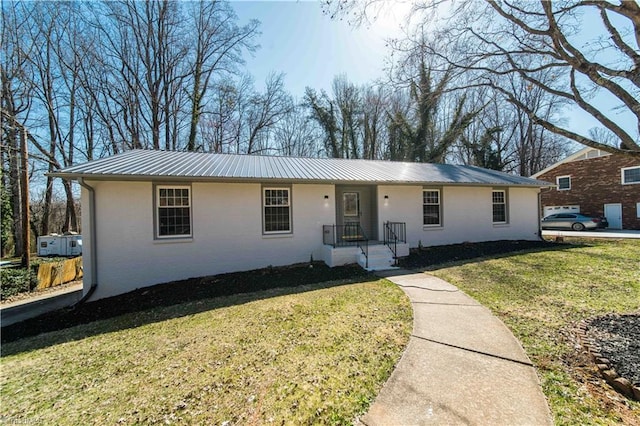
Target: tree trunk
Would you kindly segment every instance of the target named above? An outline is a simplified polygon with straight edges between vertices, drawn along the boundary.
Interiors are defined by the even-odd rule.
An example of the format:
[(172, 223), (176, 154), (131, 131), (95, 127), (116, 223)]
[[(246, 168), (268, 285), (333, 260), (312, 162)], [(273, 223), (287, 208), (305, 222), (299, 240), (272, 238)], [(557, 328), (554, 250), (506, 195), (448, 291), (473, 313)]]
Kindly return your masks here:
[(78, 230), (77, 217), (74, 199), (70, 181), (63, 180), (63, 185), (65, 190), (66, 196), (66, 203), (65, 222), (62, 230), (63, 232), (76, 231)]
[(9, 151), (9, 170), (10, 192), (10, 198), (12, 207), (13, 219), (13, 230), (14, 252), (14, 256), (18, 257), (23, 255), (24, 249), (22, 231), (22, 204), (20, 178), (20, 170), (18, 158), (19, 147), (17, 141), (17, 132), (13, 130), (8, 131)]

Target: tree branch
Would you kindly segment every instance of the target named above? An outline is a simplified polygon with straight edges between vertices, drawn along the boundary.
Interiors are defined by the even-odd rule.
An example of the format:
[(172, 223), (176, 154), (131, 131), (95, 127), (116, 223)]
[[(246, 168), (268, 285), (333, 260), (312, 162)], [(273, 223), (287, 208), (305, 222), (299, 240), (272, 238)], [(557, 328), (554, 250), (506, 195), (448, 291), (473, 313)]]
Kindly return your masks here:
[[(514, 97), (512, 93), (490, 82), (491, 87), (505, 95), (508, 101), (515, 105), (526, 113), (533, 122), (556, 134), (576, 141), (586, 146), (615, 154), (621, 154), (640, 158), (640, 149), (617, 148), (612, 146), (597, 142), (591, 139), (557, 126), (547, 120), (542, 118), (537, 115), (523, 103)], [(634, 144), (636, 148), (638, 144)]]

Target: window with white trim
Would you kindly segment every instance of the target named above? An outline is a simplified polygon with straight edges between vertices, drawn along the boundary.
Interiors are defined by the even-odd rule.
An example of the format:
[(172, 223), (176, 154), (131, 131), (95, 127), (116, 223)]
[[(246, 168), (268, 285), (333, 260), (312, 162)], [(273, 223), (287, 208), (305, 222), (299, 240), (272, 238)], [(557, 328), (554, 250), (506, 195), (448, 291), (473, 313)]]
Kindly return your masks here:
[(493, 223), (507, 223), (507, 214), (506, 191), (504, 190), (492, 190), (492, 207), (493, 217), (492, 219)]
[(291, 192), (290, 188), (263, 188), (263, 231), (265, 234), (276, 233), (292, 233), (291, 220)]
[(628, 184), (640, 184), (640, 166), (634, 166), (636, 167), (621, 168), (621, 177), (623, 185)]
[(172, 186), (158, 185), (156, 188), (156, 238), (187, 237), (192, 236), (191, 221), (191, 190), (189, 186)]
[(441, 203), (440, 190), (436, 189), (423, 189), (423, 226), (441, 226)]
[(570, 190), (571, 188), (571, 177), (569, 176), (560, 176), (556, 178), (557, 186), (557, 190), (561, 191), (562, 190)]

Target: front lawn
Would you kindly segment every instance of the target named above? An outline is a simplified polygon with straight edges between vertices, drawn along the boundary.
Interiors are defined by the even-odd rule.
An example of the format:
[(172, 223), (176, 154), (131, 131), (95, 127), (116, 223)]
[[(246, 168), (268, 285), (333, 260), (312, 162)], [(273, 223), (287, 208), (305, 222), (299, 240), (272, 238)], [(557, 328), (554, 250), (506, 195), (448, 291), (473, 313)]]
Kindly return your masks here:
[(384, 279), (366, 282), (314, 284), (294, 289), (281, 289), (200, 300), (115, 317), (4, 344), (1, 374), (2, 419), (9, 422), (67, 425), (164, 423), (205, 424), (350, 424), (356, 416), (364, 413), (397, 363), (408, 340), (412, 324), (412, 311), (408, 300), (399, 288)]
[[(272, 286), (280, 277), (299, 277), (282, 281), (292, 286), (300, 277), (281, 271), (250, 273), (159, 286), (101, 302), (89, 303), (78, 321), (94, 321), (95, 317), (118, 316), (4, 344), (0, 378), (2, 403), (0, 417), (6, 421), (51, 424), (134, 424), (147, 423), (224, 424), (349, 424), (367, 409), (398, 360), (411, 330), (411, 305), (399, 289), (386, 281), (360, 275), (348, 280), (212, 298), (212, 290), (255, 288), (257, 284)], [(606, 385), (576, 339), (575, 328), (579, 321), (610, 313), (640, 312), (640, 241), (595, 241), (573, 240), (573, 244), (530, 245), (521, 243), (469, 244), (440, 248), (441, 257), (458, 259), (458, 264), (434, 265), (434, 254), (425, 248), (408, 260), (429, 265), (433, 273), (459, 287), (498, 315), (520, 340), (537, 369), (557, 425), (640, 424), (640, 403), (629, 401)], [(70, 312), (35, 319), (27, 328), (3, 329), (3, 335), (50, 330), (76, 324)], [(141, 312), (147, 299), (151, 305), (178, 303)], [(175, 286), (187, 284), (189, 298)], [(476, 255), (494, 256), (486, 260), (472, 259)], [(328, 274), (314, 267), (321, 277)], [(529, 252), (505, 253), (515, 249)], [(218, 284), (230, 280), (232, 286)]]
[(640, 241), (577, 241), (575, 245), (567, 244), (564, 248), (555, 246), (553, 250), (527, 253), (446, 267), (435, 267), (433, 273), (455, 285), (490, 309), (505, 322), (522, 344), (537, 369), (545, 393), (557, 424), (585, 425), (590, 424), (640, 424), (640, 403), (629, 401), (606, 385), (574, 336), (575, 326), (581, 320), (609, 313), (624, 313), (637, 312), (640, 308)]

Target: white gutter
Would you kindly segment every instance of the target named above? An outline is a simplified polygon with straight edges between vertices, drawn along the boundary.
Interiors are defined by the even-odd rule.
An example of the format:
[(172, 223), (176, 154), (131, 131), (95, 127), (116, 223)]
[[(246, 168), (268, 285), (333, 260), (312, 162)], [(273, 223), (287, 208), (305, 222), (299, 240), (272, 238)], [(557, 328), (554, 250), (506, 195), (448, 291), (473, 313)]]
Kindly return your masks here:
[(75, 308), (88, 300), (94, 292), (98, 285), (97, 249), (96, 232), (96, 224), (95, 217), (96, 219), (95, 200), (95, 189), (86, 183), (82, 177), (78, 177), (77, 180), (81, 187), (85, 188), (88, 192), (89, 196), (89, 210), (90, 224), (89, 228), (90, 236), (90, 245), (89, 245), (91, 264), (91, 278), (90, 287), (87, 293), (76, 303), (71, 308)]

